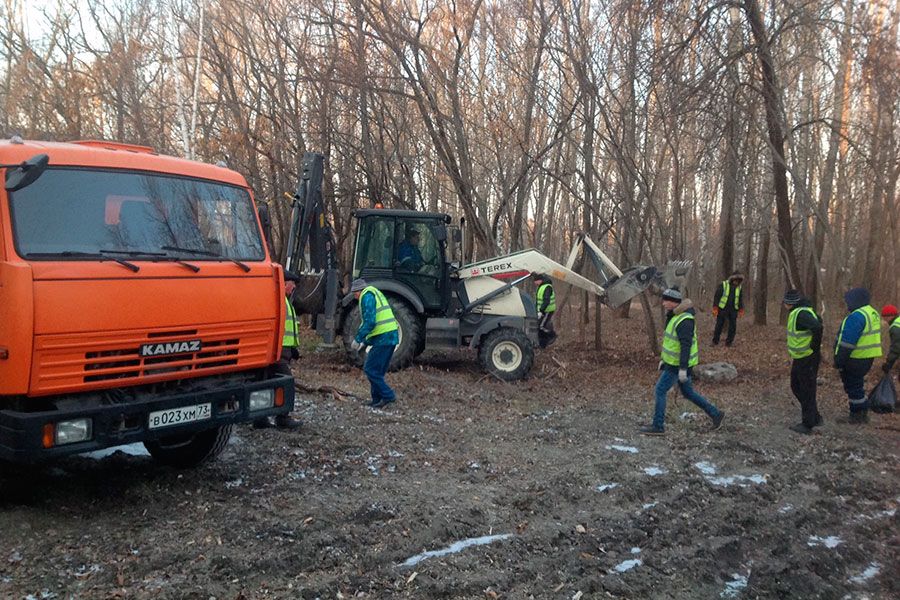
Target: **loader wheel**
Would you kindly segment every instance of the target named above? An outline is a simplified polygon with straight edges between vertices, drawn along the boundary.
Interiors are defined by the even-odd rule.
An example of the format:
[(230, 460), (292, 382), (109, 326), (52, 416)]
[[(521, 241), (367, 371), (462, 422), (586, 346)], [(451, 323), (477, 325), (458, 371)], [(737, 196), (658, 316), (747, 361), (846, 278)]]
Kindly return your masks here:
[(508, 327), (501, 327), (488, 333), (481, 342), (479, 349), (479, 360), (486, 371), (505, 381), (513, 381), (525, 378), (531, 370), (534, 357), (534, 350), (532, 344), (521, 330)]
[(229, 424), (198, 432), (194, 432), (163, 437), (157, 440), (144, 442), (146, 449), (155, 460), (163, 464), (180, 468), (192, 467), (214, 458), (221, 454), (228, 443), (233, 426)]
[[(407, 367), (420, 352), (419, 348), (424, 349), (424, 334), (421, 320), (405, 302), (394, 297), (388, 297), (388, 301), (399, 326), (398, 334), (399, 342), (392, 357), (389, 370), (394, 371)], [(361, 368), (365, 361), (365, 351), (354, 352), (349, 349), (361, 322), (361, 317), (358, 302), (348, 314), (344, 323), (343, 332), (343, 339), (349, 362)]]

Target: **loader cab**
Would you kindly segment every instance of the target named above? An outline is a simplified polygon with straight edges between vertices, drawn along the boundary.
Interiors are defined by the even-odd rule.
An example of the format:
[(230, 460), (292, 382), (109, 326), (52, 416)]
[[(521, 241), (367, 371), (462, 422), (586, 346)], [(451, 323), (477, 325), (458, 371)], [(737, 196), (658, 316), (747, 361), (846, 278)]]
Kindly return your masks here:
[(426, 313), (435, 314), (444, 312), (447, 307), (449, 278), (448, 273), (447, 250), (449, 216), (444, 214), (402, 210), (366, 209), (355, 212), (358, 223), (353, 266), (353, 278), (361, 277), (372, 280), (385, 279), (400, 282), (409, 288), (418, 296)]

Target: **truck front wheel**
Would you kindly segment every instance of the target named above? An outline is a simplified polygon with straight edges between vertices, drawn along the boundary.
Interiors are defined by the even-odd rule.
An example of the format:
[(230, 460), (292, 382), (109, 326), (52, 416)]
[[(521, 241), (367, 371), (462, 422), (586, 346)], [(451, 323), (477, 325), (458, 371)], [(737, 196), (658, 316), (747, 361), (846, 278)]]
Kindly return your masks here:
[(148, 441), (143, 444), (153, 458), (160, 463), (181, 468), (193, 467), (220, 455), (228, 443), (233, 428), (230, 424), (203, 431), (167, 436), (154, 441)]
[(490, 332), (483, 338), (479, 347), (479, 360), (486, 371), (505, 381), (513, 381), (525, 378), (531, 370), (534, 358), (534, 350), (532, 344), (521, 330), (509, 327), (500, 327)]

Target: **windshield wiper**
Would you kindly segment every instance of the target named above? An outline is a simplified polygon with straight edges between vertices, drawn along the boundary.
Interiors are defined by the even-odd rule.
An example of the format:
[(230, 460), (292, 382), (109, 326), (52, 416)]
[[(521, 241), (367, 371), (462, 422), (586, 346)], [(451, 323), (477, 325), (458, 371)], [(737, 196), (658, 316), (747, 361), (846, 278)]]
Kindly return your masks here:
[(177, 252), (187, 252), (203, 256), (207, 256), (229, 261), (239, 266), (244, 272), (248, 272), (252, 269), (248, 265), (236, 259), (228, 257), (225, 257), (218, 253), (213, 251), (204, 250), (182, 247), (167, 245), (160, 247), (164, 250), (169, 250)]
[(103, 249), (98, 252), (105, 254), (123, 254), (132, 257), (150, 257), (153, 259), (163, 259), (175, 262), (195, 272), (199, 272), (200, 267), (172, 256), (165, 252), (160, 252), (133, 250), (107, 249)]
[(108, 257), (100, 252), (63, 251), (59, 252), (26, 253), (24, 258), (31, 258), (63, 257), (90, 258), (99, 259), (101, 262), (105, 260), (111, 260), (125, 267), (134, 272), (138, 272), (140, 267), (132, 263), (116, 257)]

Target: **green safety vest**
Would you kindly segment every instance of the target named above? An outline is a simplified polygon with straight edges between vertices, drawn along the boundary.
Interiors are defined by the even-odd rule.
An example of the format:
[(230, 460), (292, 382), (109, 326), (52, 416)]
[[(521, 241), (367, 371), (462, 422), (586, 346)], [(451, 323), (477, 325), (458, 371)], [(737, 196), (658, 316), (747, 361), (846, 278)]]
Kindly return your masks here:
[(545, 297), (549, 292), (549, 304), (544, 312), (548, 313), (552, 313), (556, 311), (555, 292), (551, 284), (545, 283), (540, 286), (537, 291), (537, 308), (540, 312), (540, 307), (544, 305)]
[(898, 317), (890, 324), (890, 329), (896, 328), (900, 329), (900, 317)]
[(285, 329), (282, 346), (287, 347), (294, 348), (299, 346), (298, 337), (297, 317), (294, 307), (287, 297), (285, 297), (286, 310)]
[(374, 294), (376, 305), (376, 320), (375, 325), (371, 332), (366, 336), (367, 340), (386, 333), (400, 329), (398, 323), (386, 298), (380, 290), (372, 286), (368, 286), (362, 290), (360, 297), (360, 304), (365, 294), (370, 293)]
[[(677, 328), (679, 324), (685, 320), (694, 320), (694, 316), (688, 313), (683, 313), (672, 318), (666, 326), (664, 334), (661, 357), (662, 361), (667, 364), (676, 367), (680, 367), (681, 344), (677, 335)], [(688, 365), (688, 367), (692, 367), (698, 364), (699, 360), (699, 354), (696, 327), (695, 327)]]
[(798, 330), (796, 326), (796, 322), (801, 312), (809, 312), (813, 317), (818, 318), (814, 310), (810, 307), (798, 307), (791, 311), (788, 318), (787, 325), (787, 346), (789, 354), (792, 359), (800, 359), (812, 355), (813, 351), (810, 346), (813, 336), (811, 331), (807, 330)]
[(882, 356), (880, 315), (871, 305), (866, 305), (851, 312), (842, 322), (835, 350), (836, 355), (842, 343), (842, 334), (847, 318), (854, 313), (858, 312), (863, 315), (866, 320), (866, 325), (856, 345), (850, 354), (850, 358), (857, 359), (877, 358)]
[[(731, 285), (729, 280), (725, 280), (723, 283), (723, 293), (720, 299), (718, 307), (723, 310), (726, 306), (728, 298), (730, 294)], [(734, 308), (738, 311), (740, 304), (740, 298), (742, 286), (738, 285), (735, 290), (734, 303)]]

